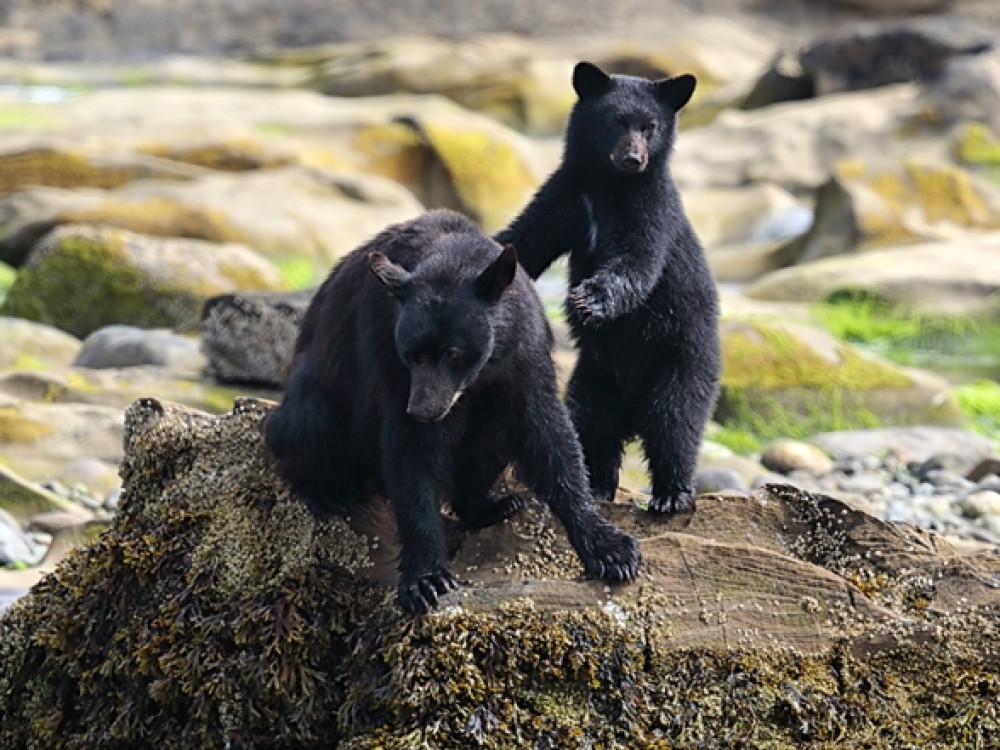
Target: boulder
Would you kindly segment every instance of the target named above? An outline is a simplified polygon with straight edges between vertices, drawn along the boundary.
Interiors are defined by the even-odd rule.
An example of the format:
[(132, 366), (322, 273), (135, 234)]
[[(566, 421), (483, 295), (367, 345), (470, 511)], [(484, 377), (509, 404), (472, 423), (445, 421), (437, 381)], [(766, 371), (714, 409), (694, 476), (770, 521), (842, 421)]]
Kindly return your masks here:
[(806, 101), (790, 102), (752, 111), (724, 111), (710, 125), (681, 133), (672, 162), (672, 174), (682, 189), (702, 187), (736, 187), (759, 182), (776, 185), (797, 195), (808, 193), (824, 183), (837, 165), (846, 158), (859, 159), (872, 164), (890, 163), (904, 154), (911, 155), (915, 147), (903, 126), (918, 114), (920, 89), (914, 84), (902, 84), (871, 91), (836, 94)]
[[(20, 476), (9, 468), (0, 463), (0, 524), (6, 517), (14, 520), (13, 526), (18, 529), (30, 519), (38, 514), (57, 511), (73, 513), (78, 517), (90, 517), (81, 508), (68, 500)], [(0, 411), (0, 420), (4, 419), (4, 412)]]
[(88, 336), (73, 363), (77, 367), (100, 369), (150, 366), (166, 368), (181, 372), (198, 372), (204, 367), (204, 360), (200, 353), (197, 339), (175, 333), (168, 329), (155, 329), (149, 330), (127, 325), (114, 325), (100, 328)]
[[(847, 26), (820, 36), (796, 49), (784, 49), (774, 56), (742, 103), (743, 108), (752, 109), (784, 101), (791, 101), (847, 91), (859, 91), (900, 83), (933, 81), (955, 60), (970, 58), (993, 49), (997, 29), (988, 24), (954, 16), (944, 16), (894, 22), (871, 22)], [(933, 0), (924, 0), (924, 5), (942, 4)]]
[(422, 208), (409, 192), (393, 182), (377, 177), (292, 168), (237, 173), (218, 172), (184, 182), (145, 180), (132, 182), (114, 190), (33, 188), (17, 191), (0, 201), (0, 219), (3, 229), (0, 245), (0, 258), (16, 265), (21, 263), (39, 237), (55, 225), (67, 223), (102, 224), (151, 235), (200, 239), (214, 242), (244, 244), (270, 256), (306, 257), (318, 263), (329, 263), (392, 222), (404, 220), (420, 213)]
[(93, 404), (36, 402), (12, 399), (0, 393), (0, 453), (6, 466), (30, 482), (39, 482), (58, 475), (62, 468), (84, 456), (115, 463), (122, 459), (122, 408)]
[[(602, 510), (642, 539), (642, 583), (611, 590), (583, 579), (562, 531), (534, 501), (515, 519), (475, 534), (453, 528), (453, 566), (464, 583), (431, 616), (405, 617), (393, 602), (396, 545), (391, 516), (378, 508), (318, 522), (290, 495), (262, 455), (259, 423), (269, 406), (246, 400), (216, 419), (147, 398), (128, 409), (122, 507), (110, 529), (66, 558), (0, 618), (0, 705), (7, 745), (99, 745), (112, 735), (122, 745), (400, 748), (418, 740), (442, 748), (488, 747), (653, 746), (664, 741), (722, 748), (733, 735), (780, 747), (834, 742), (846, 735), (875, 747), (988, 742), (997, 727), (981, 701), (1000, 676), (996, 649), (1000, 595), (992, 584), (1000, 566), (992, 553), (961, 557), (948, 542), (926, 531), (888, 525), (829, 497), (771, 484), (753, 495), (703, 496), (695, 513), (664, 520), (649, 518), (630, 504), (605, 505)], [(948, 695), (949, 711), (941, 712), (936, 698)]]
[(840, 341), (819, 329), (797, 323), (747, 319), (729, 319), (722, 323), (723, 368), (720, 395), (713, 419), (728, 429), (746, 431), (766, 440), (781, 437), (801, 438), (818, 432), (895, 424), (958, 424), (963, 416), (944, 379), (920, 370), (902, 368)]
[(1000, 285), (1000, 232), (972, 234), (947, 242), (938, 242), (828, 258), (775, 271), (765, 275), (745, 288), (743, 294), (755, 300), (810, 302), (825, 300), (842, 294), (865, 295), (909, 311), (922, 311), (945, 314), (974, 312), (994, 309), (996, 293)]
[(207, 373), (225, 382), (279, 387), (283, 385), (292, 356), (299, 326), (313, 294), (312, 290), (284, 294), (246, 293), (223, 295), (209, 299), (203, 309), (201, 328), (202, 350), (207, 358)]
[(802, 233), (808, 228), (811, 217), (809, 209), (787, 191), (774, 185), (762, 183), (738, 187), (694, 188), (685, 189), (682, 194), (685, 209), (702, 244), (709, 250), (719, 245), (782, 239)]
[(1000, 229), (1000, 191), (988, 180), (953, 165), (910, 160), (891, 168), (870, 168), (860, 162), (848, 160), (839, 164), (836, 173), (817, 192), (813, 224), (807, 233), (791, 243), (789, 250), (802, 263), (826, 257), (873, 249), (952, 238), (966, 230), (987, 231)]
[(980, 54), (957, 57), (949, 61), (938, 76), (928, 83), (923, 99), (926, 120), (945, 126), (961, 123), (977, 122), (987, 125), (995, 133), (1000, 132), (1000, 50)]
[(38, 370), (59, 369), (70, 365), (79, 352), (81, 343), (79, 339), (54, 327), (19, 318), (0, 316), (0, 340), (3, 344), (0, 348), (0, 371), (9, 370)]
[(128, 153), (88, 153), (62, 145), (43, 142), (4, 150), (0, 154), (0, 196), (28, 186), (115, 188), (139, 179), (187, 180), (200, 175), (204, 172), (195, 167), (148, 155)]
[(198, 318), (204, 300), (212, 295), (239, 289), (275, 289), (283, 287), (285, 282), (275, 267), (248, 248), (233, 244), (219, 244), (190, 239), (153, 237), (105, 226), (69, 225), (54, 229), (36, 246), (0, 308), (0, 313), (54, 325), (81, 338), (104, 326), (119, 323), (147, 327), (174, 327), (193, 324)]

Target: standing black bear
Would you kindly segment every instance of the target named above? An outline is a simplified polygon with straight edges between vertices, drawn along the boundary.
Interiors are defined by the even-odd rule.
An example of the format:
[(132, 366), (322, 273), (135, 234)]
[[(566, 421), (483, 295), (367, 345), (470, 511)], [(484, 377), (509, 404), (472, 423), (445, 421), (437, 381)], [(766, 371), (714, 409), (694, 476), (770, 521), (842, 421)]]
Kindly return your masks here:
[(668, 163), (675, 138), (677, 112), (688, 102), (696, 83), (690, 74), (656, 81), (624, 75), (609, 75), (591, 63), (581, 62), (574, 69), (573, 84), (579, 97), (569, 118), (563, 161), (520, 216), (496, 239), (517, 246), (520, 262), (534, 279), (560, 255), (570, 253), (569, 293), (565, 309), (580, 353), (568, 388), (567, 403), (581, 440), (595, 497), (611, 498), (617, 487), (625, 441), (640, 436), (652, 477), (651, 509), (665, 514), (693, 508), (693, 480), (701, 438), (716, 397), (721, 366), (717, 293), (700, 244), (684, 212)]
[(489, 491), (504, 468), (514, 460), (525, 480), (561, 521), (588, 574), (615, 583), (634, 579), (640, 557), (635, 540), (605, 520), (597, 511), (588, 488), (582, 452), (565, 407), (560, 403), (550, 351), (551, 338), (540, 302), (512, 247), (502, 248), (467, 219), (450, 211), (435, 211), (409, 222), (392, 226), (344, 258), (320, 288), (303, 319), (284, 399), (265, 424), (265, 440), (283, 475), (317, 512), (326, 513), (377, 492), (387, 495), (397, 520), (401, 549), (398, 603), (411, 612), (428, 611), (456, 582), (448, 570), (438, 503), (447, 496), (457, 516), (470, 528), (495, 524), (520, 509), (523, 501), (515, 496), (495, 497)]

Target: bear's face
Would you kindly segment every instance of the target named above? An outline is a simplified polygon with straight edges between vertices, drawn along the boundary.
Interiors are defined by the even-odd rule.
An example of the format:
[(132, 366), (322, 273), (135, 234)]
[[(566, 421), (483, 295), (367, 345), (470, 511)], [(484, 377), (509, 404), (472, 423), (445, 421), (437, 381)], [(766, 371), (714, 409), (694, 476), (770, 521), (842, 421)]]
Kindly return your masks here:
[[(493, 353), (495, 338), (495, 305), (512, 281), (517, 268), (516, 252), (509, 246), (483, 271), (470, 279), (449, 264), (441, 266), (432, 260), (421, 263), (411, 273), (393, 263), (380, 253), (374, 251), (369, 257), (369, 264), (378, 279), (389, 288), (400, 303), (395, 328), (395, 345), (398, 356), (410, 372), (410, 386), (406, 413), (421, 422), (432, 423), (445, 419), (464, 392), (474, 384)], [(450, 253), (442, 257), (462, 259)]]
[(579, 98), (573, 110), (567, 135), (567, 151), (588, 153), (599, 164), (603, 164), (620, 173), (637, 174), (645, 172), (650, 164), (664, 160), (672, 148), (676, 127), (676, 114), (690, 99), (696, 84), (694, 76), (686, 75), (654, 81), (632, 76), (609, 75), (591, 63), (581, 61), (574, 70), (573, 84)]

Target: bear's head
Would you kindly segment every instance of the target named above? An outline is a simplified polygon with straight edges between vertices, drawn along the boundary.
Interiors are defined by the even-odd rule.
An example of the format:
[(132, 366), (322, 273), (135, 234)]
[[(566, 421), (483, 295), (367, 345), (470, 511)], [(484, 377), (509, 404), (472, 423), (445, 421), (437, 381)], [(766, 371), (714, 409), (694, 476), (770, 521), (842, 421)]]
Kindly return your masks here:
[(570, 117), (566, 141), (567, 154), (584, 154), (618, 173), (639, 174), (646, 172), (650, 165), (664, 163), (672, 148), (675, 136), (677, 113), (687, 104), (696, 86), (696, 78), (689, 74), (657, 80), (625, 75), (610, 75), (594, 64), (586, 61), (577, 64), (573, 73), (573, 85), (578, 97)]
[[(369, 255), (369, 268), (400, 302), (395, 328), (395, 344), (398, 355), (410, 372), (410, 387), (406, 413), (421, 422), (430, 423), (442, 421), (465, 391), (473, 386), (494, 351), (498, 304), (516, 275), (518, 255), (510, 244), (503, 248), (484, 236), (451, 235), (441, 240), (412, 271), (407, 271), (376, 250)], [(474, 260), (485, 256), (492, 257), (485, 268)]]

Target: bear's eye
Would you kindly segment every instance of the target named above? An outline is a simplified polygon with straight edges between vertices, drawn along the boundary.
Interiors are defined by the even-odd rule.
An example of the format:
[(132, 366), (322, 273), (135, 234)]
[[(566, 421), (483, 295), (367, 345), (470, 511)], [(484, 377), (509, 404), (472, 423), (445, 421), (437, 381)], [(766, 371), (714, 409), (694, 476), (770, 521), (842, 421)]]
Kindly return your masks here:
[(444, 359), (450, 362), (455, 362), (461, 358), (461, 351), (456, 347), (449, 347), (443, 351), (442, 355)]
[(616, 126), (623, 128), (627, 128), (628, 126), (627, 118), (623, 115), (619, 114), (614, 116), (613, 121)]
[(651, 135), (655, 132), (657, 125), (656, 121), (652, 121), (645, 124), (642, 129), (643, 134), (647, 136), (647, 137)]

